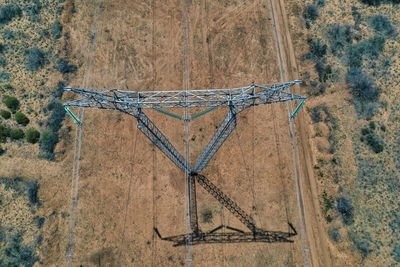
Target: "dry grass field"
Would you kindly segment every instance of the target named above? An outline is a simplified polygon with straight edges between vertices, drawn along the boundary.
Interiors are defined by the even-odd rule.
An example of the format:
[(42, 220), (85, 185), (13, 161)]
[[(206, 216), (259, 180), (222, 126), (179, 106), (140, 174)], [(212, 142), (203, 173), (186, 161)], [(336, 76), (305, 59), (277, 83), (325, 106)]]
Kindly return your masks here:
[[(79, 205), (76, 238), (75, 263), (85, 265), (97, 265), (98, 261), (126, 265), (171, 265), (184, 264), (184, 248), (173, 248), (170, 243), (157, 239), (151, 228), (157, 227), (164, 236), (179, 234), (185, 232), (184, 217), (184, 174), (179, 170), (141, 134), (137, 134), (135, 120), (128, 116), (113, 112), (87, 111), (85, 117), (80, 183)], [(170, 90), (182, 88), (182, 30), (181, 3), (173, 1), (149, 3), (126, 1), (103, 2), (100, 19), (90, 87), (118, 88), (134, 90)], [(255, 217), (259, 226), (266, 229), (288, 231), (287, 216), (296, 226), (298, 222), (291, 166), (290, 143), (288, 133), (286, 112), (281, 112), (280, 108), (266, 106), (243, 112), (239, 117), (238, 127), (203, 173)], [(190, 88), (228, 88), (255, 83), (279, 81), (275, 59), (268, 7), (263, 1), (252, 1), (244, 3), (218, 3), (199, 1), (191, 3), (189, 11), (190, 25)], [(302, 259), (299, 238), (295, 236), (293, 244), (235, 244), (203, 245), (194, 247), (194, 263), (202, 266), (258, 264), (301, 265)], [(242, 229), (242, 225), (212, 197), (198, 188), (198, 200), (201, 228), (207, 230), (224, 223)], [(191, 125), (191, 140), (190, 147), (192, 162), (198, 157), (224, 115), (225, 110), (218, 110), (195, 120)], [(183, 155), (183, 122), (149, 111), (149, 116), (160, 128)], [(69, 26), (71, 30), (71, 43), (77, 58), (82, 51), (88, 32), (81, 26), (81, 16), (93, 8), (76, 1), (77, 15)], [(201, 215), (203, 210), (211, 210), (213, 220), (203, 224)], [(79, 86), (81, 80), (77, 79), (72, 85)], [(63, 161), (72, 162), (69, 154)], [(131, 186), (128, 203), (127, 199), (130, 182)]]
[[(310, 96), (297, 121), (301, 169), (304, 181), (304, 201), (311, 259), (314, 266), (396, 266), (400, 257), (399, 230), (399, 153), (399, 107), (398, 86), (399, 10), (390, 4), (369, 7), (355, 0), (335, 1), (224, 1), (193, 0), (188, 2), (189, 53), (183, 54), (182, 25), (183, 1), (101, 0), (97, 30), (95, 13), (99, 0), (36, 1), (3, 1), (0, 8), (16, 3), (20, 8), (10, 20), (0, 12), (0, 110), (8, 109), (2, 99), (11, 95), (19, 99), (20, 109), (31, 120), (27, 126), (16, 123), (14, 113), (9, 120), (1, 116), (1, 124), (10, 129), (38, 129), (42, 136), (36, 144), (7, 136), (0, 157), (0, 264), (9, 265), (25, 258), (27, 266), (36, 261), (37, 266), (64, 266), (69, 232), (71, 182), (75, 125), (70, 117), (57, 124), (63, 116), (57, 113), (58, 101), (67, 101), (77, 96), (69, 93), (60, 94), (60, 81), (74, 87), (83, 87), (90, 72), (89, 87), (139, 91), (158, 90), (179, 90), (183, 88), (184, 56), (188, 57), (189, 89), (228, 88), (300, 78), (305, 82), (294, 91)], [(140, 132), (133, 117), (113, 111), (86, 110), (84, 121), (73, 266), (170, 266), (185, 265), (185, 249), (159, 239), (152, 229), (156, 226), (164, 237), (185, 233), (185, 175)], [(239, 114), (237, 127), (202, 173), (254, 217), (258, 227), (275, 231), (289, 231), (288, 220), (300, 232), (287, 110), (284, 103), (252, 108)], [(200, 266), (304, 266), (300, 234), (290, 243), (207, 244), (193, 247), (193, 264)], [(245, 226), (198, 185), (197, 194), (200, 229), (206, 231), (223, 224), (244, 230)], [(228, 110), (218, 109), (190, 122), (190, 157), (193, 165)], [(348, 90), (347, 69), (355, 65), (373, 78), (381, 90), (378, 98), (364, 103)], [(184, 123), (150, 109), (147, 114), (180, 152), (184, 154)], [(335, 37), (348, 34), (352, 38), (332, 40), (332, 24), (342, 25)], [(384, 143), (383, 152), (373, 152), (371, 137)], [(394, 32), (379, 17), (379, 34), (373, 18), (378, 15), (387, 17)], [(89, 73), (89, 48), (95, 39), (97, 44)], [(349, 62), (349, 53), (360, 52), (362, 60)], [(383, 41), (384, 45), (372, 53), (365, 50)], [(51, 135), (59, 136), (59, 141), (52, 142)], [(19, 257), (7, 257), (13, 250)], [(182, 115), (184, 110), (172, 111)]]

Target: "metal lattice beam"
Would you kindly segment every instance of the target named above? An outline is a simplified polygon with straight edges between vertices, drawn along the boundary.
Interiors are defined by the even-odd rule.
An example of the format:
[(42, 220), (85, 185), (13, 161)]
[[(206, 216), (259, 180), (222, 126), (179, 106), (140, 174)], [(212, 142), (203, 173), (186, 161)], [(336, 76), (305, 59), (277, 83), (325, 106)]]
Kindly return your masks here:
[(114, 89), (82, 89), (69, 87), (65, 87), (64, 90), (74, 92), (82, 96), (82, 98), (65, 103), (64, 106), (71, 106), (102, 109), (117, 110), (133, 109), (142, 108), (162, 109), (167, 108), (204, 107), (237, 106), (243, 109), (254, 106), (304, 99), (305, 97), (285, 91), (290, 87), (301, 82), (296, 80), (291, 82), (260, 85), (254, 85), (231, 89), (196, 90), (182, 91), (125, 91)]
[(231, 133), (236, 126), (236, 111), (235, 107), (231, 107), (230, 110), (221, 124), (206, 147), (196, 163), (194, 169), (194, 173), (198, 173), (203, 170), (211, 159)]
[(185, 169), (189, 174), (191, 171), (190, 166), (183, 157), (169, 141), (155, 125), (140, 109), (139, 111), (133, 110), (125, 110), (124, 112), (134, 116), (137, 120), (138, 124), (138, 129), (144, 133), (150, 140), (152, 142), (173, 162), (185, 173)]

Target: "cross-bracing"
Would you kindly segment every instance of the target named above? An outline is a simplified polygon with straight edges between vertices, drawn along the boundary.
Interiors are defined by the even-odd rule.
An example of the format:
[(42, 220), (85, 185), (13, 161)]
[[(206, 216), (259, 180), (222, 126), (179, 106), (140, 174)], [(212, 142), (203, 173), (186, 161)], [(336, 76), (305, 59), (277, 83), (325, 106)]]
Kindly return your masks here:
[[(305, 101), (306, 97), (286, 91), (292, 86), (302, 82), (298, 80), (290, 82), (256, 85), (231, 89), (192, 90), (186, 91), (125, 91), (114, 89), (84, 89), (68, 87), (64, 88), (65, 91), (71, 91), (82, 96), (81, 98), (65, 103), (64, 107), (77, 107), (112, 110), (117, 110), (134, 116), (138, 122), (138, 128), (179, 168), (188, 175), (188, 190), (190, 225), (192, 232), (170, 237), (162, 237), (157, 228), (153, 229), (161, 239), (174, 242), (174, 246), (188, 244), (238, 242), (294, 242), (288, 238), (297, 234), (295, 229), (289, 221), (291, 232), (269, 231), (256, 227), (254, 219), (243, 210), (231, 199), (213, 184), (208, 178), (199, 174), (206, 166), (236, 126), (237, 114), (245, 109), (255, 106), (299, 100)], [(198, 108), (200, 107), (216, 108), (221, 107), (229, 107), (226, 117), (221, 123), (201, 155), (193, 167), (175, 148), (172, 144), (146, 115), (142, 109), (154, 109), (161, 111), (166, 108)], [(251, 232), (247, 232), (231, 227), (222, 225), (208, 232), (202, 232), (198, 226), (196, 195), (196, 181), (244, 224)], [(233, 232), (223, 233), (217, 231), (224, 228)], [(192, 118), (184, 118), (189, 121)]]

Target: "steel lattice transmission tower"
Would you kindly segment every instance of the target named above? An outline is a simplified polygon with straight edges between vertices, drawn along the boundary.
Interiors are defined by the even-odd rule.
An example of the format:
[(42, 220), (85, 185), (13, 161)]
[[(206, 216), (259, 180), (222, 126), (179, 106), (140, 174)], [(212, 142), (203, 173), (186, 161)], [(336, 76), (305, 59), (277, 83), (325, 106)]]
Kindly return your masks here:
[[(154, 229), (158, 236), (164, 240), (175, 242), (175, 246), (187, 244), (234, 242), (294, 242), (287, 238), (298, 234), (290, 222), (291, 232), (267, 231), (256, 227), (254, 219), (243, 211), (238, 205), (214, 185), (204, 176), (199, 174), (206, 166), (236, 126), (237, 117), (238, 113), (253, 106), (257, 106), (298, 100), (302, 101), (294, 112), (293, 117), (307, 97), (288, 92), (289, 87), (302, 82), (298, 80), (290, 82), (256, 85), (231, 89), (190, 90), (186, 91), (125, 91), (114, 89), (84, 89), (65, 87), (64, 91), (71, 91), (81, 96), (81, 98), (64, 103), (67, 111), (77, 123), (81, 123), (67, 107), (74, 107), (115, 110), (134, 116), (138, 122), (138, 129), (144, 133), (172, 162), (185, 173), (189, 173), (188, 179), (189, 209), (190, 221), (192, 233), (169, 237), (162, 237), (157, 229)], [(192, 120), (219, 107), (228, 107), (229, 111), (198, 159), (193, 168), (156, 126), (144, 113), (144, 109), (153, 109), (179, 119), (185, 119), (177, 115), (170, 113), (163, 109), (178, 108), (209, 108), (185, 120)], [(198, 226), (195, 182), (196, 181), (239, 219), (251, 232), (247, 232), (231, 227), (222, 225), (208, 232), (202, 232)], [(217, 231), (223, 228), (231, 229), (232, 233), (222, 233)]]

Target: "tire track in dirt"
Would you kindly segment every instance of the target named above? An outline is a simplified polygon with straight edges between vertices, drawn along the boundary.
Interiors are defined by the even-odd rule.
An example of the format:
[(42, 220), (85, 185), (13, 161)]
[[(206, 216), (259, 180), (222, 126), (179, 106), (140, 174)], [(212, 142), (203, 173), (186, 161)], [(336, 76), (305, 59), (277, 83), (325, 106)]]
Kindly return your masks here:
[[(305, 194), (302, 201), (305, 201), (305, 205), (308, 215), (305, 219), (306, 226), (309, 225), (313, 228), (308, 228), (307, 237), (311, 251), (311, 261), (313, 266), (332, 266), (330, 255), (326, 239), (326, 234), (321, 224), (321, 218), (316, 181), (313, 176), (312, 163), (312, 152), (310, 148), (308, 126), (306, 123), (304, 112), (300, 112), (298, 116), (298, 129), (300, 142), (299, 152), (302, 165), (300, 170), (304, 178), (304, 184)], [(278, 47), (278, 59), (281, 69), (283, 79), (292, 80), (297, 78), (297, 67), (286, 14), (284, 0), (270, 1), (271, 9), (275, 18), (274, 24), (276, 28)], [(297, 91), (299, 90), (297, 86)]]
[[(185, 159), (188, 165), (185, 171), (184, 176), (185, 182), (185, 216), (184, 220), (186, 233), (190, 233), (192, 231), (190, 223), (191, 222), (190, 191), (190, 184), (189, 179), (192, 179), (187, 171), (190, 167), (190, 120), (190, 109), (187, 107), (185, 107), (184, 112), (184, 143)], [(189, 58), (189, 10), (190, 0), (183, 0), (182, 25), (182, 70), (183, 90), (185, 91), (189, 90), (189, 69), (190, 65)], [(185, 266), (193, 266), (193, 247), (186, 242), (185, 247)]]
[[(158, 213), (157, 204), (157, 185), (156, 162), (156, 151), (155, 146), (152, 142), (152, 201), (152, 217), (153, 228), (157, 228), (157, 211)], [(152, 90), (156, 90), (157, 77), (156, 62), (155, 33), (155, 27), (156, 13), (155, 15), (156, 7), (156, 0), (152, 0), (152, 71), (153, 73)], [(153, 230), (152, 237), (152, 266), (156, 266), (157, 246), (157, 238), (155, 233)]]

